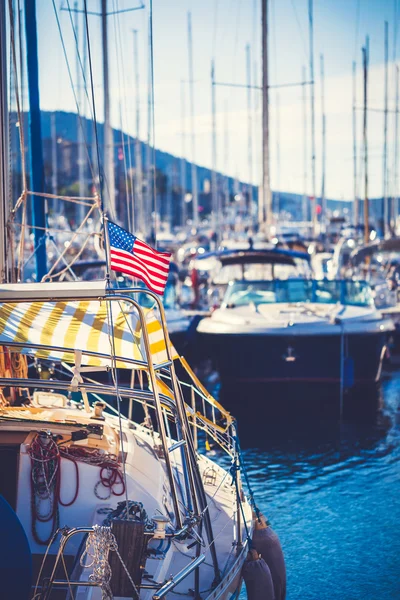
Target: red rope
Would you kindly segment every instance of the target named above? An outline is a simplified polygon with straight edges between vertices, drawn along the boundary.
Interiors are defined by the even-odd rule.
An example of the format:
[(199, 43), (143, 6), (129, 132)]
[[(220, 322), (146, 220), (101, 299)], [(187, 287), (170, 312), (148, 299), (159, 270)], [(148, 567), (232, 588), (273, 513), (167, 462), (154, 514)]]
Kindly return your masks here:
[[(92, 449), (76, 446), (58, 446), (51, 437), (45, 437), (37, 434), (31, 444), (29, 450), (31, 461), (31, 488), (32, 534), (34, 539), (38, 544), (47, 545), (59, 525), (59, 505), (66, 507), (72, 506), (77, 499), (80, 489), (80, 479), (78, 462), (83, 462), (100, 468), (100, 479), (95, 488), (96, 495), (98, 484), (102, 485), (109, 490), (109, 496), (113, 495), (119, 497), (125, 493), (125, 484), (117, 457), (112, 454), (105, 454), (97, 449)], [(61, 498), (61, 457), (70, 460), (75, 465), (76, 483), (73, 498), (68, 502), (64, 502)], [(46, 523), (52, 522), (50, 536), (45, 540), (40, 538), (37, 531), (37, 522)], [(38, 509), (44, 501), (49, 503), (49, 511), (45, 514), (41, 514)]]

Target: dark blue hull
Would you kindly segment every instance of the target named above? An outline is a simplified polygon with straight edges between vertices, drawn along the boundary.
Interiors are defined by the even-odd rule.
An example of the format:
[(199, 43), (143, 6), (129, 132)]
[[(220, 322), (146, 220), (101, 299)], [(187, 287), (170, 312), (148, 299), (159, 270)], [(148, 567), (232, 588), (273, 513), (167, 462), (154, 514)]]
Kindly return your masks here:
[(359, 334), (345, 335), (343, 343), (340, 335), (313, 336), (239, 335), (232, 334), (226, 335), (199, 334), (199, 342), (201, 346), (201, 354), (211, 358), (220, 375), (221, 382), (259, 383), (290, 382), (339, 383), (342, 378), (345, 387), (350, 388), (357, 384), (365, 384), (372, 383), (379, 379), (382, 356), (387, 340), (387, 332), (378, 332), (369, 334)]

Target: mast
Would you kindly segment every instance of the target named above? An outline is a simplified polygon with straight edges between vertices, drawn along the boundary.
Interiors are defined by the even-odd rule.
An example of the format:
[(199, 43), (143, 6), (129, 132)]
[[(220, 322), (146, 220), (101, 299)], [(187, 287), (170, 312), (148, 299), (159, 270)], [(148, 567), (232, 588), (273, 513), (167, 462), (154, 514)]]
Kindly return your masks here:
[[(229, 164), (229, 134), (228, 111), (228, 104), (225, 100), (224, 107), (224, 169), (225, 173), (224, 182), (224, 205), (222, 208), (222, 215), (228, 215), (229, 213), (230, 196), (229, 193), (229, 178), (228, 174)], [(223, 220), (225, 223), (225, 218)]]
[(322, 168), (321, 191), (321, 221), (326, 221), (326, 201), (325, 194), (326, 172), (326, 124), (325, 101), (325, 89), (324, 58), (322, 54), (320, 56), (320, 65), (321, 87), (321, 102), (322, 124)]
[[(40, 113), (39, 79), (36, 16), (36, 0), (25, 0), (25, 22), (29, 103), (30, 155), (30, 168), (31, 172), (30, 183), (31, 191), (40, 193), (44, 193), (44, 172)], [(40, 281), (47, 272), (46, 259), (46, 233), (45, 200), (42, 196), (32, 196), (32, 221), (34, 228), (34, 234), (36, 269), (36, 281)]]
[(186, 154), (186, 133), (185, 129), (186, 123), (185, 98), (185, 85), (183, 81), (181, 81), (181, 153), (182, 155), (180, 161), (180, 177), (181, 199), (181, 212), (182, 226), (186, 227), (187, 215), (186, 195), (187, 175), (187, 165), (185, 156)]
[[(307, 144), (308, 136), (307, 109), (307, 95), (306, 86), (303, 82), (302, 89), (303, 120), (303, 193), (302, 218), (305, 222), (309, 220), (309, 211), (307, 190), (308, 176), (308, 142)], [(302, 71), (302, 81), (305, 82), (306, 80), (306, 68), (307, 67), (303, 66)]]
[(211, 93), (212, 115), (212, 161), (211, 184), (212, 207), (211, 218), (211, 223), (212, 231), (217, 235), (217, 244), (218, 246), (219, 232), (219, 223), (220, 219), (218, 203), (217, 176), (216, 168), (217, 156), (216, 120), (216, 99), (215, 76), (215, 64), (213, 59), (211, 65)]
[(261, 0), (262, 10), (262, 98), (262, 167), (263, 171), (262, 192), (262, 201), (263, 205), (262, 216), (262, 221), (259, 225), (264, 228), (266, 234), (269, 234), (269, 229), (272, 222), (272, 197), (270, 185), (270, 168), (269, 145), (269, 94), (268, 71), (268, 0)]
[(195, 163), (196, 158), (195, 147), (195, 136), (194, 113), (194, 91), (193, 68), (193, 58), (192, 35), (192, 31), (191, 12), (188, 12), (188, 47), (189, 69), (190, 102), (191, 132), (191, 146), (192, 154), (191, 158), (192, 194), (193, 224), (195, 228), (198, 226), (198, 197), (197, 174), (197, 167)]
[(367, 245), (369, 241), (369, 209), (368, 186), (368, 144), (367, 131), (368, 99), (368, 74), (369, 52), (369, 37), (367, 36), (365, 45), (362, 49), (363, 61), (364, 83), (363, 90), (364, 88), (363, 128), (364, 161), (364, 184), (365, 188), (364, 199), (364, 241)]
[[(78, 2), (74, 2), (75, 18), (75, 28), (77, 44), (76, 53), (76, 91), (78, 102), (79, 111), (77, 114), (77, 150), (79, 193), (79, 197), (84, 197), (86, 194), (84, 178), (84, 168), (85, 162), (84, 158), (83, 135), (82, 129), (83, 125), (81, 118), (83, 105), (82, 101), (83, 93), (83, 87), (80, 81), (79, 41), (79, 21)], [(78, 224), (82, 223), (84, 216), (84, 206), (78, 204), (76, 208)]]
[(138, 31), (133, 29), (134, 49), (134, 61), (135, 83), (136, 111), (135, 151), (135, 195), (138, 217), (137, 222), (139, 226), (139, 230), (143, 232), (145, 230), (144, 221), (143, 190), (142, 157), (141, 143), (139, 138), (140, 134), (140, 95), (139, 66), (138, 43)]
[(251, 75), (251, 49), (249, 43), (246, 46), (246, 60), (247, 82), (247, 120), (248, 130), (247, 134), (248, 138), (248, 178), (249, 182), (248, 191), (248, 213), (251, 218), (253, 207), (253, 165), (252, 148), (253, 144), (252, 127), (252, 106)]
[(317, 204), (316, 191), (315, 148), (315, 107), (314, 74), (314, 46), (313, 23), (313, 0), (309, 0), (308, 8), (309, 24), (309, 50), (310, 54), (309, 58), (310, 78), (310, 82), (311, 91), (310, 98), (311, 102), (310, 106), (311, 110), (311, 177), (313, 202), (311, 204), (313, 215), (312, 213), (313, 232), (315, 237), (317, 230), (318, 215), (316, 208)]
[(354, 226), (358, 228), (359, 222), (359, 204), (357, 190), (357, 139), (356, 116), (356, 63), (357, 62), (353, 61), (353, 72), (352, 83), (353, 87), (352, 92), (353, 96), (352, 115), (353, 146), (353, 195), (354, 209), (353, 213), (354, 221)]
[[(153, 183), (156, 177), (156, 166), (152, 164), (152, 87), (151, 64), (151, 60), (149, 55), (148, 59), (147, 84), (147, 143), (145, 152), (146, 170), (146, 194), (143, 209), (143, 223), (144, 229), (142, 233), (145, 239), (153, 236), (153, 219), (152, 214), (154, 209), (154, 228), (157, 220), (156, 207), (156, 197), (153, 201)], [(148, 42), (150, 48), (150, 40), (151, 36), (149, 27), (148, 36)]]
[(399, 101), (399, 68), (396, 64), (395, 89), (395, 112), (394, 143), (394, 155), (393, 178), (392, 210), (391, 211), (391, 225), (393, 233), (395, 233), (396, 225), (396, 221), (398, 213), (398, 143), (398, 123)]
[(116, 218), (115, 191), (114, 158), (114, 149), (113, 134), (110, 121), (110, 104), (109, 81), (108, 41), (107, 10), (107, 0), (101, 0), (101, 13), (103, 58), (103, 83), (104, 105), (104, 169), (103, 194), (105, 205), (110, 211), (113, 217)]
[[(56, 196), (58, 192), (58, 172), (57, 149), (57, 139), (56, 118), (56, 114), (57, 113), (53, 112), (50, 117), (51, 131), (51, 146), (52, 168), (52, 174), (51, 178), (52, 190), (52, 194)], [(57, 214), (58, 211), (58, 200), (54, 199), (54, 209)]]
[(384, 74), (384, 136), (383, 159), (383, 227), (382, 227), (384, 236), (387, 237), (389, 230), (389, 213), (388, 190), (387, 148), (388, 122), (388, 22), (385, 20), (384, 29), (384, 63), (385, 67)]
[(7, 263), (7, 256), (6, 249), (7, 243), (6, 236), (7, 210), (9, 195), (8, 134), (9, 130), (8, 117), (7, 74), (7, 67), (6, 8), (6, 3), (1, 1), (0, 6), (0, 231), (3, 233), (0, 237), (0, 282), (7, 282), (9, 275), (9, 265)]

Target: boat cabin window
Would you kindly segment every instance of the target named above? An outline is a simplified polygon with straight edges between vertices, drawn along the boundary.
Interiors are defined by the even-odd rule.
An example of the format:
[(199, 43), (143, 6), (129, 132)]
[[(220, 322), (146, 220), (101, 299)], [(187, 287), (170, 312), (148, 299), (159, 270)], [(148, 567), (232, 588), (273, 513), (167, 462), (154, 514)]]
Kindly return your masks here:
[(291, 279), (286, 280), (256, 281), (236, 281), (230, 282), (224, 299), (224, 306), (229, 307), (244, 306), (250, 304), (260, 305), (261, 304), (290, 302), (289, 303), (307, 302), (351, 305), (356, 306), (373, 306), (373, 300), (370, 287), (366, 282), (360, 281)]
[(301, 259), (293, 258), (294, 265), (275, 263), (242, 263), (222, 265), (218, 272), (214, 275), (213, 283), (219, 285), (227, 284), (233, 280), (247, 280), (251, 281), (260, 280), (271, 280), (275, 278), (286, 280), (297, 276), (304, 277), (310, 272), (309, 266), (307, 262)]

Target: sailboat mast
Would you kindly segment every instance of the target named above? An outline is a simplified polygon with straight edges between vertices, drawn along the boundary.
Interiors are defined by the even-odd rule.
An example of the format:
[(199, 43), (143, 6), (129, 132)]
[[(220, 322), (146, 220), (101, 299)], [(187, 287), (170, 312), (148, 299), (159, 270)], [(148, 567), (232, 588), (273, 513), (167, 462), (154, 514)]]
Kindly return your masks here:
[[(136, 110), (135, 149), (135, 202), (136, 206), (137, 222), (139, 226), (139, 230), (143, 232), (145, 229), (143, 221), (144, 219), (143, 192), (142, 156), (141, 143), (139, 138), (140, 134), (140, 93), (139, 66), (138, 43), (138, 31), (133, 29), (134, 53), (135, 90)], [(135, 211), (135, 207), (133, 207), (133, 214)]]
[[(44, 193), (44, 173), (40, 110), (37, 33), (36, 20), (36, 0), (25, 0), (25, 18), (26, 40), (29, 105), (30, 153), (31, 191), (40, 193)], [(45, 200), (42, 196), (32, 196), (32, 221), (34, 229), (35, 256), (36, 262), (36, 281), (40, 281), (47, 272), (46, 259), (46, 233)]]
[[(78, 100), (79, 113), (77, 115), (77, 150), (78, 172), (79, 192), (79, 196), (83, 198), (86, 194), (85, 192), (84, 173), (84, 163), (85, 165), (84, 157), (83, 136), (81, 118), (83, 105), (82, 101), (83, 93), (82, 95), (83, 86), (81, 83), (80, 71), (79, 48), (79, 21), (78, 2), (74, 2), (75, 18), (75, 30), (77, 43), (76, 54), (76, 93)], [(76, 207), (77, 219), (79, 225), (84, 217), (84, 206), (77, 204)]]
[(393, 233), (395, 233), (397, 216), (398, 214), (398, 123), (399, 101), (399, 68), (396, 64), (395, 89), (395, 116), (394, 139), (394, 149), (393, 182), (392, 204), (391, 217), (391, 225)]
[(387, 156), (388, 117), (388, 22), (385, 20), (384, 29), (384, 107), (384, 136), (383, 159), (383, 233), (386, 238), (389, 232), (389, 214), (388, 191), (387, 187), (388, 181)]
[(251, 83), (252, 85), (251, 76), (251, 49), (249, 43), (246, 46), (246, 61), (247, 83), (247, 120), (248, 130), (247, 134), (248, 140), (248, 178), (249, 182), (248, 191), (248, 214), (251, 218), (253, 207), (253, 164), (252, 149), (253, 145), (252, 126), (252, 94)]
[(325, 101), (325, 83), (324, 62), (324, 58), (322, 54), (320, 56), (320, 66), (321, 88), (321, 102), (322, 124), (322, 169), (321, 192), (321, 221), (326, 221), (326, 200), (325, 196), (326, 174), (326, 124)]
[[(50, 117), (51, 133), (51, 146), (52, 168), (51, 182), (52, 186), (52, 194), (57, 196), (58, 190), (58, 172), (57, 149), (57, 133), (56, 118), (56, 114), (57, 113), (53, 112)], [(58, 200), (54, 198), (54, 210), (57, 214), (59, 211)]]
[(186, 129), (185, 90), (185, 83), (181, 80), (181, 149), (180, 170), (181, 205), (182, 203), (181, 214), (181, 224), (184, 228), (186, 226), (187, 216), (186, 193), (187, 178), (186, 159), (185, 157), (186, 153)]
[(216, 97), (215, 74), (215, 64), (213, 59), (211, 65), (211, 94), (212, 116), (212, 161), (211, 184), (212, 209), (211, 216), (211, 223), (212, 231), (216, 234), (218, 242), (219, 234), (219, 221), (220, 219), (218, 205), (217, 174), (216, 170), (217, 154), (216, 120)]
[(354, 219), (353, 223), (356, 228), (359, 224), (359, 204), (357, 190), (357, 139), (356, 116), (356, 63), (357, 62), (353, 61), (352, 80), (352, 96), (353, 100), (352, 109), (352, 121), (353, 143), (353, 198), (354, 206), (353, 215)]
[(9, 131), (8, 118), (7, 73), (7, 62), (6, 58), (7, 54), (6, 21), (6, 3), (1, 1), (0, 6), (0, 230), (2, 234), (0, 237), (0, 282), (8, 282), (9, 272), (9, 266), (7, 263), (7, 254), (6, 252), (7, 240), (5, 236), (7, 219), (7, 206), (9, 198), (8, 141), (8, 135)]
[[(222, 210), (222, 215), (228, 215), (229, 213), (230, 196), (229, 181), (228, 171), (229, 169), (229, 134), (228, 111), (228, 104), (225, 100), (224, 107), (224, 169), (225, 173), (224, 184), (224, 200)], [(222, 220), (225, 222), (225, 219)]]
[(108, 41), (107, 10), (107, 0), (101, 0), (102, 45), (103, 49), (103, 84), (104, 106), (104, 172), (105, 180), (103, 183), (103, 194), (105, 205), (110, 211), (114, 218), (116, 217), (115, 208), (115, 188), (114, 165), (114, 151), (113, 134), (110, 121), (110, 104), (109, 81)]
[(364, 157), (364, 236), (364, 240), (366, 244), (369, 242), (369, 209), (368, 186), (368, 148), (367, 127), (368, 123), (367, 119), (368, 113), (368, 74), (369, 52), (369, 38), (367, 35), (366, 44), (362, 49), (363, 61), (364, 85), (363, 87), (364, 91), (363, 123), (363, 135)]
[(191, 128), (191, 157), (192, 195), (193, 223), (194, 227), (198, 227), (198, 194), (197, 177), (196, 154), (194, 114), (194, 91), (193, 68), (193, 54), (192, 31), (191, 13), (188, 11), (188, 47), (189, 69), (190, 108)]
[(315, 88), (314, 79), (314, 45), (313, 22), (313, 0), (309, 0), (308, 8), (309, 24), (309, 53), (310, 83), (311, 91), (310, 89), (311, 127), (311, 173), (312, 193), (313, 201), (311, 205), (313, 213), (312, 217), (313, 231), (315, 237), (317, 233), (317, 228), (318, 216), (316, 208), (317, 206), (316, 189), (315, 148), (315, 93), (314, 86)]
[(262, 201), (263, 205), (262, 216), (262, 221), (259, 225), (264, 228), (266, 234), (269, 234), (269, 230), (272, 223), (272, 197), (270, 183), (270, 167), (269, 144), (269, 94), (268, 71), (268, 0), (261, 0), (262, 26), (262, 167), (263, 171), (262, 188)]
[(302, 72), (302, 79), (303, 83), (302, 88), (302, 96), (303, 118), (303, 181), (302, 218), (304, 221), (308, 221), (308, 215), (309, 211), (308, 206), (308, 197), (307, 193), (308, 175), (308, 134), (307, 111), (307, 94), (305, 82), (306, 80), (306, 69), (303, 65)]

